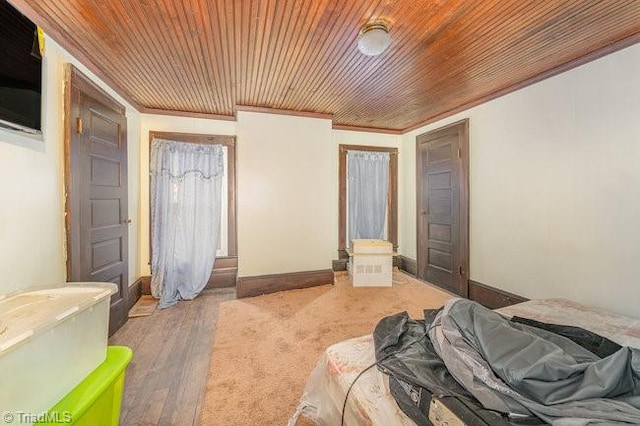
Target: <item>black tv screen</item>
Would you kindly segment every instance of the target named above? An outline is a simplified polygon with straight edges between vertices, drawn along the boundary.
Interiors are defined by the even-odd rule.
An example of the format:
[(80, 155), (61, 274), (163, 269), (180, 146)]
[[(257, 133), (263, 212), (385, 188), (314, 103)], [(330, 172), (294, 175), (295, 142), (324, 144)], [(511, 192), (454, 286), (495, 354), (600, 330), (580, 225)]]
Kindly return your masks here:
[(42, 58), (40, 52), (40, 44), (38, 38), (37, 26), (19, 12), (5, 0), (0, 0), (0, 125), (33, 133), (39, 133), (41, 129), (41, 92)]

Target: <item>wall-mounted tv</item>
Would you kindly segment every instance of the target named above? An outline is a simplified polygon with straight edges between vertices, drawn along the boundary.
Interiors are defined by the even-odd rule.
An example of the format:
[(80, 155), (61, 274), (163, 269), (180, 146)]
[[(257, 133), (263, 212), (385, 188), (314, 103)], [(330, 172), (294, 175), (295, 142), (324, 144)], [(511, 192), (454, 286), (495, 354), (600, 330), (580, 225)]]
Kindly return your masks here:
[(38, 27), (23, 15), (5, 0), (0, 0), (0, 126), (7, 127), (31, 133), (41, 133), (42, 58), (41, 53), (41, 40), (38, 36)]

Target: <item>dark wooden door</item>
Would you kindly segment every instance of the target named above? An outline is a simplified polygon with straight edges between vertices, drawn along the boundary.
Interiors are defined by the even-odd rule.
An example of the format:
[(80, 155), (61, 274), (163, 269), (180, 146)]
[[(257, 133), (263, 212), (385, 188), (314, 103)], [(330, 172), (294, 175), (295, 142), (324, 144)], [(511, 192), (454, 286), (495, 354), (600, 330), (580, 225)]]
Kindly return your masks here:
[(126, 118), (124, 108), (118, 104), (72, 68), (67, 82), (70, 86), (67, 149), (67, 189), (68, 279), (72, 281), (114, 282), (118, 287), (118, 292), (111, 297), (109, 335), (113, 333), (126, 322), (128, 313), (128, 225), (130, 221), (127, 217), (127, 167)]
[(468, 296), (468, 138), (468, 119), (440, 129), (417, 136), (417, 257), (418, 277), (464, 297)]

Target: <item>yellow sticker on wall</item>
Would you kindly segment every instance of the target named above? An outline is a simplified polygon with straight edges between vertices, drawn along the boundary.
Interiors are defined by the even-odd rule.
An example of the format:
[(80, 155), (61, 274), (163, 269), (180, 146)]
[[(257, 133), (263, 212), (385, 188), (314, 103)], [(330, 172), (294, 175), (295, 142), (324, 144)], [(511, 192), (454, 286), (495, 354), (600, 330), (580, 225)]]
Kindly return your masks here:
[(37, 35), (39, 51), (41, 56), (44, 56), (45, 45), (44, 34), (43, 30), (38, 26), (36, 32), (37, 30)]

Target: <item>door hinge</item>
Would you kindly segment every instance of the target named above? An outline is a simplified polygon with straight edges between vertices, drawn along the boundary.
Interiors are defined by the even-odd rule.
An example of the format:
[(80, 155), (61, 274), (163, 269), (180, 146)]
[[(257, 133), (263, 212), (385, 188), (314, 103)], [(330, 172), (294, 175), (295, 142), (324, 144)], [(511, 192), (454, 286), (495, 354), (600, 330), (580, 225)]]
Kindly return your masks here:
[(83, 122), (81, 117), (77, 117), (76, 120), (76, 131), (78, 134), (82, 134), (83, 132)]
[(462, 276), (464, 276), (464, 270), (461, 264), (459, 267), (459, 274)]
[(462, 158), (462, 148), (458, 148), (458, 158)]

